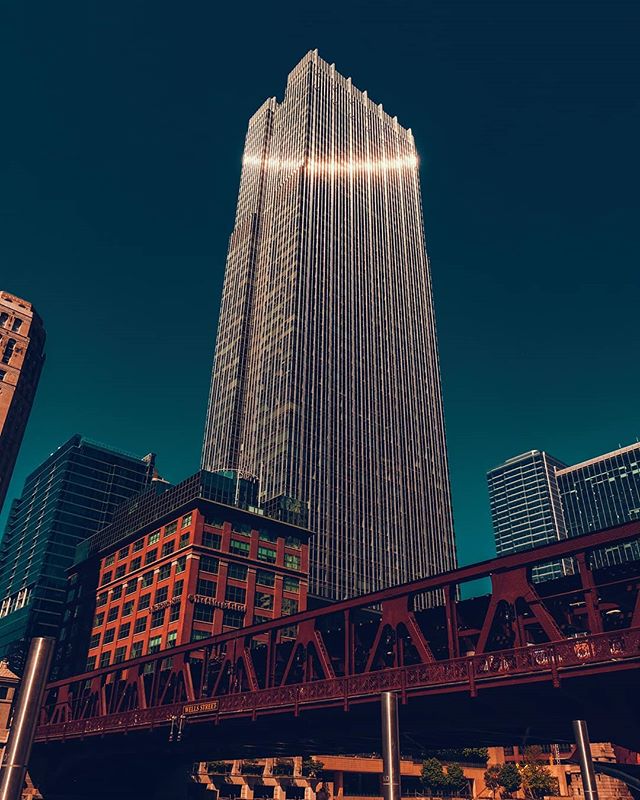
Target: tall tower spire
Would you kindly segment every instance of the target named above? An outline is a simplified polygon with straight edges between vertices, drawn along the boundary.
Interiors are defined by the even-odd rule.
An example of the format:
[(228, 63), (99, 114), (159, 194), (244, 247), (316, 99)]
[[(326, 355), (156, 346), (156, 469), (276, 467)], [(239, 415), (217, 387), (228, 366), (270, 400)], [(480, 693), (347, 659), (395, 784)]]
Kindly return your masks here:
[(453, 568), (455, 559), (440, 382), (428, 260), (425, 249), (417, 155), (411, 133), (312, 51), (290, 73), (283, 103), (268, 100), (249, 121), (235, 224), (229, 247), (202, 461), (204, 469), (236, 468), (260, 476), (264, 499), (287, 497), (309, 502), (312, 531), (312, 590), (335, 600)]

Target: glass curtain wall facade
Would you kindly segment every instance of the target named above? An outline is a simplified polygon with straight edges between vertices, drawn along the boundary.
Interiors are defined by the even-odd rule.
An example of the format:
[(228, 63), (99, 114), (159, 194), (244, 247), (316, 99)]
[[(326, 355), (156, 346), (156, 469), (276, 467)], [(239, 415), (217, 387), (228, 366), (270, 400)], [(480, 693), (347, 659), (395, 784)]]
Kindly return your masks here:
[[(564, 467), (562, 463), (542, 451), (534, 450), (512, 458), (490, 471), (487, 476), (489, 488), (490, 504), (497, 554), (502, 555), (529, 549), (567, 537), (563, 508), (555, 470)], [(561, 575), (571, 569), (569, 563), (552, 562), (533, 569), (534, 580), (547, 580)]]
[(283, 102), (268, 99), (250, 120), (245, 146), (235, 224), (229, 246), (202, 461), (204, 470), (238, 469), (259, 479), (262, 499), (294, 498), (308, 504), (311, 530), (311, 591), (323, 596), (340, 599), (449, 569), (456, 565), (437, 348), (429, 265), (425, 249), (418, 163), (413, 135), (313, 51), (290, 73)]
[(67, 589), (66, 571), (73, 563), (76, 545), (109, 523), (117, 507), (149, 484), (153, 476), (155, 457), (151, 454), (143, 459), (128, 455), (75, 435), (57, 450), (26, 479), (22, 496), (14, 501), (0, 548), (0, 657), (9, 658), (14, 668), (20, 672), (30, 637), (45, 635), (56, 636), (61, 624)]
[[(574, 536), (622, 524), (629, 521), (640, 519), (640, 442), (557, 471), (557, 482), (561, 494), (568, 534)], [(640, 559), (640, 542), (636, 541), (593, 553), (596, 566), (618, 564), (628, 560)]]

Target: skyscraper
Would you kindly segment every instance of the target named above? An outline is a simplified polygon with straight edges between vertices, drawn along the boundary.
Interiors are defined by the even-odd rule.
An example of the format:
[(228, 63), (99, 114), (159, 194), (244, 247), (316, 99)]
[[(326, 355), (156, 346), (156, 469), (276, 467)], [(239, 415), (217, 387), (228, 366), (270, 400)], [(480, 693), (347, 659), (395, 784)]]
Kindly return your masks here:
[(268, 99), (251, 118), (246, 138), (235, 224), (229, 246), (202, 461), (204, 470), (235, 469), (258, 477), (264, 502), (290, 502), (289, 498), (308, 503), (312, 531), (311, 590), (328, 598), (348, 597), (454, 567), (455, 559), (439, 370), (429, 265), (425, 249), (418, 164), (413, 134), (314, 52), (308, 53), (289, 75), (283, 102)]
[[(640, 442), (576, 464), (568, 466), (543, 451), (536, 450), (511, 458), (487, 474), (493, 524), (498, 555), (530, 548), (560, 539), (590, 533), (640, 518)], [(640, 542), (634, 541), (622, 545), (600, 550), (593, 554), (592, 565), (598, 567), (640, 558)], [(568, 560), (562, 565), (556, 563), (537, 568), (536, 577), (543, 578), (553, 577), (574, 568)]]
[(45, 331), (41, 320), (30, 303), (7, 292), (0, 290), (0, 509), (1, 511), (31, 409), (44, 361)]
[(153, 454), (140, 458), (120, 452), (75, 435), (59, 448), (26, 479), (22, 496), (14, 501), (0, 547), (0, 657), (9, 657), (14, 668), (20, 670), (28, 641), (32, 636), (56, 635), (60, 624), (67, 590), (66, 571), (72, 564), (77, 544), (109, 523), (117, 507), (144, 488), (152, 480), (155, 460)]
[[(489, 488), (490, 505), (498, 556), (533, 548), (567, 537), (562, 504), (555, 471), (566, 466), (543, 451), (533, 450), (509, 459), (489, 472), (487, 476)], [(562, 575), (562, 566), (558, 561), (535, 568), (534, 577), (539, 580), (544, 580)]]

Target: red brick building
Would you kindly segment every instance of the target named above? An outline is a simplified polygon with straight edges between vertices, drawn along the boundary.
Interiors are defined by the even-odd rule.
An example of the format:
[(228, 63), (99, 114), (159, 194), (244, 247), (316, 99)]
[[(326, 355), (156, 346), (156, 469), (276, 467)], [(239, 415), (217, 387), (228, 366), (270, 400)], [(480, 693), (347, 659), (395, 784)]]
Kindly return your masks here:
[[(291, 614), (306, 608), (308, 585), (308, 529), (291, 523), (266, 517), (255, 505), (242, 508), (204, 497), (202, 477), (220, 487), (220, 478), (214, 473), (201, 472), (184, 483), (161, 492), (152, 491), (123, 507), (112, 524), (86, 542), (89, 558), (77, 565), (70, 579), (71, 607), (67, 616), (67, 631), (61, 636), (62, 644), (79, 636), (70, 626), (79, 616), (79, 607), (87, 608), (87, 595), (90, 591), (92, 618), (86, 650), (86, 669), (113, 664), (236, 628)], [(78, 671), (78, 659), (75, 666), (63, 671)], [(86, 577), (93, 573), (93, 587)]]
[(45, 331), (41, 320), (30, 303), (7, 292), (0, 290), (0, 510), (3, 504), (31, 409), (44, 361)]

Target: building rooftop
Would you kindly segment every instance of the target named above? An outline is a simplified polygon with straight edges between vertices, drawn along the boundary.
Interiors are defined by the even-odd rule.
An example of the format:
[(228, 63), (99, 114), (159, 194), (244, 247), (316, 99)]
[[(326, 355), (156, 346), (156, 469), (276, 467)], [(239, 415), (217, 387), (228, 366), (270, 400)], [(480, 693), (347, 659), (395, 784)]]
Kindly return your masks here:
[(640, 457), (640, 441), (632, 444), (578, 463), (556, 471), (556, 475), (563, 475), (575, 470), (583, 468), (589, 465), (601, 462), (606, 460), (632, 451), (637, 450)]
[(310, 536), (311, 532), (304, 526), (266, 516), (265, 511), (257, 505), (257, 482), (240, 478), (235, 473), (227, 472), (212, 472), (201, 470), (175, 486), (157, 482), (147, 490), (131, 499), (117, 510), (111, 523), (90, 537), (77, 548), (76, 563), (132, 536), (137, 535), (147, 526), (154, 526), (179, 514), (181, 509), (199, 500), (215, 503), (236, 513), (264, 520), (272, 520), (291, 529), (297, 535)]

